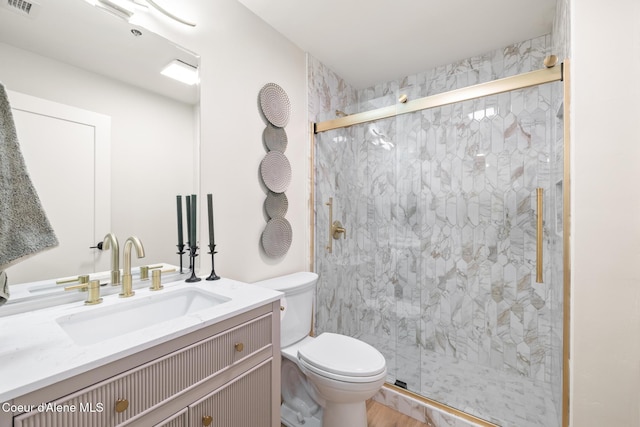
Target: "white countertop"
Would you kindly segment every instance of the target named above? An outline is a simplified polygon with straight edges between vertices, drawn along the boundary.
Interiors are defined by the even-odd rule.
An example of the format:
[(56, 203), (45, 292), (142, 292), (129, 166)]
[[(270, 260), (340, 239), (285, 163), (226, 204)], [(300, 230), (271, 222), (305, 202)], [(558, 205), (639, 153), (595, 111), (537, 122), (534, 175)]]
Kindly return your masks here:
[[(134, 296), (125, 300), (115, 295), (105, 296), (102, 303), (94, 306), (85, 306), (81, 301), (58, 306), (0, 318), (0, 404), (30, 392), (154, 346), (190, 332), (203, 328), (281, 298), (281, 293), (268, 289), (224, 278), (216, 281), (205, 281), (203, 276), (203, 281), (192, 283), (181, 281), (163, 284), (165, 289), (155, 292), (145, 289), (139, 289)], [(55, 320), (59, 317), (88, 312), (94, 309), (163, 293), (167, 295), (173, 291), (183, 289), (190, 287), (213, 292), (231, 300), (206, 309), (126, 333), (127, 325), (113, 324), (113, 328), (122, 328), (123, 333), (119, 336), (89, 345), (77, 345)]]

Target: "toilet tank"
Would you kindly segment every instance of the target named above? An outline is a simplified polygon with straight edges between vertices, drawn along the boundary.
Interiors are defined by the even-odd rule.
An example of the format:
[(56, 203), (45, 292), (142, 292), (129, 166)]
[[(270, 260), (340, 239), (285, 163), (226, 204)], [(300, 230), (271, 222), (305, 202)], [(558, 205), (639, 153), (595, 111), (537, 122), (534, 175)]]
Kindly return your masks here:
[(281, 306), (283, 309), (281, 312), (281, 347), (286, 347), (308, 336), (311, 330), (312, 324), (312, 315), (316, 284), (318, 279), (318, 275), (310, 272), (299, 272), (254, 283), (254, 285), (265, 287), (285, 293), (281, 300)]

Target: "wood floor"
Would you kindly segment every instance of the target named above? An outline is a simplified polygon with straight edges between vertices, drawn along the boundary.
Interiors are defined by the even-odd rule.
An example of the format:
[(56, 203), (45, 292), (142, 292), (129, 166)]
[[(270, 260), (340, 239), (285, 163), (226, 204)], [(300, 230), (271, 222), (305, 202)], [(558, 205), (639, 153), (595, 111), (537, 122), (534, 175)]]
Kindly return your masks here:
[[(423, 423), (372, 400), (368, 400), (367, 403), (367, 421), (368, 427), (431, 427), (430, 425)], [(286, 427), (283, 424), (282, 427)]]

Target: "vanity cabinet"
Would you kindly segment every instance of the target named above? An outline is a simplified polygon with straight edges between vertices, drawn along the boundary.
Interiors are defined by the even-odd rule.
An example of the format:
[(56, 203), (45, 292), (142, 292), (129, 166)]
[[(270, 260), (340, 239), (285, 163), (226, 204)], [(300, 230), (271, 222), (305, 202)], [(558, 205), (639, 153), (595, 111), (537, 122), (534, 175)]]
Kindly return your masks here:
[(49, 403), (13, 417), (13, 426), (18, 427), (75, 427), (148, 426), (178, 427), (182, 426), (245, 427), (280, 426), (280, 393), (279, 302), (269, 304), (116, 361), (47, 387), (14, 400), (15, 404), (38, 405), (42, 402)]

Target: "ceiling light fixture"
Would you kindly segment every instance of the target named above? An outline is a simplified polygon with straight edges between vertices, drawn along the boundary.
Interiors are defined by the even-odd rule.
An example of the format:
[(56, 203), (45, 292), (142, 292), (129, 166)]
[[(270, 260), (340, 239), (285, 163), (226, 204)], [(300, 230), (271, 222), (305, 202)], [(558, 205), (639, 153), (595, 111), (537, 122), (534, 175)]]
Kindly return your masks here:
[(160, 12), (168, 17), (177, 21), (183, 24), (194, 27), (196, 26), (196, 24), (178, 17), (175, 15), (169, 12), (165, 9), (158, 5), (155, 1), (151, 0), (146, 0), (147, 3), (156, 9)]
[(129, 21), (136, 11), (136, 8), (143, 11), (147, 10), (149, 5), (164, 15), (178, 22), (195, 28), (196, 24), (190, 21), (183, 19), (168, 11), (158, 4), (153, 0), (84, 0), (88, 3), (101, 8), (127, 21)]
[(134, 15), (135, 11), (132, 3), (127, 0), (92, 0), (88, 2), (109, 12), (127, 21)]
[(167, 65), (161, 72), (161, 74), (179, 81), (186, 84), (191, 85), (199, 83), (198, 69), (197, 67), (176, 59)]

